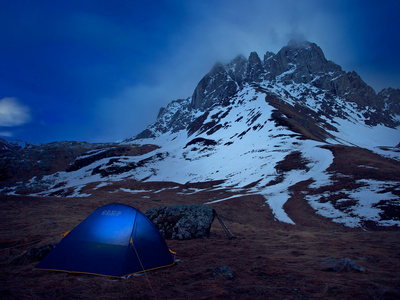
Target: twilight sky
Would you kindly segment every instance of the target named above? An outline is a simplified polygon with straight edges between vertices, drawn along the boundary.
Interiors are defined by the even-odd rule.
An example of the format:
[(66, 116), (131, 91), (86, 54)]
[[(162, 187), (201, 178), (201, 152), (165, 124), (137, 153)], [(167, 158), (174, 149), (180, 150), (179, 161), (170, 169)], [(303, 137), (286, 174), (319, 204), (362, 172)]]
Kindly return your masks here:
[(247, 57), (254, 50), (262, 57), (266, 51), (277, 52), (293, 38), (308, 40), (320, 46), (328, 59), (342, 66), (345, 71), (355, 71), (377, 92), (386, 87), (400, 88), (400, 1), (395, 0), (225, 0), (42, 0), (0, 0), (0, 137), (9, 140), (18, 139), (36, 144), (64, 140), (99, 142), (117, 141), (136, 135), (154, 121), (161, 107), (176, 99), (189, 97), (198, 83), (217, 61), (227, 63), (241, 53)]

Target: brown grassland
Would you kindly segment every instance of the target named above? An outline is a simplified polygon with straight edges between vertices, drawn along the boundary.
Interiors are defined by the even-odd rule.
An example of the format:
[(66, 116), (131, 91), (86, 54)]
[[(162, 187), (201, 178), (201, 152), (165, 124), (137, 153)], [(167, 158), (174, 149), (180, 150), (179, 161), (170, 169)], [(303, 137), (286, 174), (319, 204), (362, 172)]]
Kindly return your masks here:
[[(0, 195), (0, 299), (7, 299), (334, 299), (400, 299), (400, 231), (396, 228), (370, 228), (369, 232), (358, 228), (353, 229), (335, 223), (316, 214), (303, 197), (301, 191), (307, 189), (307, 182), (301, 182), (291, 187), (292, 196), (284, 207), (289, 216), (297, 225), (292, 225), (275, 221), (272, 213), (261, 195), (243, 196), (211, 204), (237, 238), (229, 239), (216, 219), (213, 224), (210, 237), (183, 241), (167, 240), (169, 248), (176, 252), (177, 263), (173, 266), (122, 279), (99, 276), (34, 270), (37, 261), (29, 261), (22, 256), (28, 249), (59, 241), (63, 233), (75, 227), (99, 206), (115, 202), (131, 205), (143, 211), (149, 208), (161, 205), (184, 204), (200, 204), (234, 195), (229, 190), (212, 190), (213, 182), (181, 185), (170, 182), (140, 182), (128, 181), (114, 182), (95, 190), (96, 182), (81, 191), (92, 195), (83, 198), (12, 196)], [(345, 153), (350, 148), (331, 148), (336, 158), (328, 171), (339, 171), (347, 175), (358, 175), (364, 178), (382, 177), (388, 172), (399, 182), (399, 165), (387, 162), (367, 153)], [(364, 268), (366, 272), (333, 272), (324, 270), (322, 262), (331, 258), (349, 258)], [(213, 274), (213, 270), (227, 265), (234, 274), (234, 279)], [(148, 191), (135, 194), (125, 192), (120, 188)], [(347, 182), (337, 181), (341, 188), (354, 183), (353, 179)], [(365, 165), (379, 167), (383, 174), (378, 174), (375, 168), (360, 168)], [(190, 193), (190, 188), (202, 188), (195, 193)]]
[[(13, 196), (2, 196), (0, 204), (1, 210), (0, 244), (1, 248), (1, 279), (0, 294), (2, 299), (187, 299), (302, 299), (313, 298), (336, 299), (398, 299), (400, 295), (400, 231), (363, 231), (359, 229), (350, 229), (336, 224), (315, 214), (306, 202), (293, 198), (286, 204), (287, 211), (298, 211), (290, 216), (296, 222), (295, 226), (274, 221), (272, 214), (261, 196), (247, 196), (216, 203), (212, 205), (236, 237), (229, 240), (218, 221), (214, 221), (209, 238), (182, 241), (168, 240), (168, 246), (177, 253), (177, 262), (174, 266), (149, 272), (145, 275), (119, 279), (98, 276), (34, 270), (37, 261), (24, 261), (21, 257), (29, 248), (59, 241), (62, 233), (76, 226), (95, 209), (104, 204), (115, 202), (129, 204), (143, 211), (153, 206), (186, 203), (204, 203), (204, 199), (213, 199), (215, 192), (201, 192), (190, 195), (179, 195), (176, 190), (167, 189), (148, 198), (137, 198), (126, 192), (108, 193), (100, 191), (87, 198), (48, 198)], [(366, 269), (366, 273), (352, 272), (329, 272), (324, 270), (320, 262), (325, 258), (350, 258)], [(227, 265), (235, 275), (232, 280), (222, 276), (213, 276), (213, 269)], [(173, 186), (173, 183), (152, 183), (152, 187)], [(118, 184), (124, 187), (136, 184), (125, 182)]]

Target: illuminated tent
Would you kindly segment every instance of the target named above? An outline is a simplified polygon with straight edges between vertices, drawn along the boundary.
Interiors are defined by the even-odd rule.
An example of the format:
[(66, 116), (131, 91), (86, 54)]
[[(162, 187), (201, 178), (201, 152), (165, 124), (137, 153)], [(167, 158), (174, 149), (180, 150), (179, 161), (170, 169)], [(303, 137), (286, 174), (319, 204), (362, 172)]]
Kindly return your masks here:
[(93, 274), (120, 277), (131, 274), (174, 265), (174, 253), (168, 249), (167, 244), (157, 228), (145, 215), (135, 208), (122, 204), (115, 203), (103, 206), (97, 209), (62, 239), (59, 243), (35, 268), (45, 270), (64, 271), (68, 272)]

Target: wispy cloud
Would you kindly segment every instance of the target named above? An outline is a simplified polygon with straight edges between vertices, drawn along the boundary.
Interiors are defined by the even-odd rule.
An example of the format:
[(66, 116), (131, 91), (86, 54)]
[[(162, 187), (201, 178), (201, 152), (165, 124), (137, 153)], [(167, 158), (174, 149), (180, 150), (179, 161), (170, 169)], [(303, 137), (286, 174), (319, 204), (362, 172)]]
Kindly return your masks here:
[(9, 97), (4, 98), (0, 99), (0, 127), (10, 127), (19, 126), (28, 123), (31, 119), (30, 109), (26, 106), (21, 103), (15, 98)]

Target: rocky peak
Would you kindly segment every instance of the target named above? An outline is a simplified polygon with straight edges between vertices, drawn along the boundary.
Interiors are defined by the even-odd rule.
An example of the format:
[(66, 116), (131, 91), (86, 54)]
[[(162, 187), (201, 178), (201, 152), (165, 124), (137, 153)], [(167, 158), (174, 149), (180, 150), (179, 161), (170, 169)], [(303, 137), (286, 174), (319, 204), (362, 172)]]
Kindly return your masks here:
[(222, 76), (225, 76), (226, 72), (225, 68), (223, 64), (219, 62), (217, 62), (213, 67), (209, 73), (208, 72), (208, 76), (212, 77), (221, 76), (222, 73)]
[(313, 43), (307, 42), (296, 43), (292, 41), (278, 52), (273, 59), (269, 59), (265, 60), (265, 68), (270, 71), (273, 77), (281, 76), (283, 80), (289, 81), (292, 80), (296, 83), (307, 83), (312, 81), (317, 75), (324, 74), (331, 72), (336, 72), (341, 70), (341, 68), (326, 59), (320, 47)]
[(247, 75), (247, 71), (248, 61), (243, 55), (239, 55), (228, 64), (227, 64), (226, 68), (229, 75), (233, 80), (237, 82), (240, 87), (243, 83), (246, 79)]
[(352, 71), (347, 73), (346, 75), (349, 81), (349, 86), (347, 94), (345, 96), (348, 100), (357, 104), (362, 107), (371, 107), (381, 109), (383, 108), (384, 104), (383, 102), (379, 101), (374, 90), (364, 82), (361, 78), (356, 72)]
[(234, 94), (237, 90), (237, 85), (235, 81), (229, 75), (226, 69), (221, 63), (217, 63), (212, 69), (212, 70), (203, 77), (196, 87), (192, 96), (191, 108), (196, 109), (204, 110), (210, 107), (215, 104), (221, 103), (224, 99)]
[(378, 97), (382, 103), (385, 103), (385, 108), (391, 112), (393, 114), (395, 114), (400, 115), (400, 89), (387, 88), (378, 93)]
[(250, 82), (259, 82), (262, 80), (261, 76), (264, 72), (263, 64), (262, 64), (260, 59), (257, 53), (252, 51), (249, 57), (247, 69), (247, 81)]
[[(212, 69), (202, 78), (196, 87), (190, 100), (182, 104), (178, 100), (177, 104), (182, 105), (182, 109), (175, 109), (175, 105), (166, 111), (161, 110), (156, 123), (149, 127), (144, 133), (144, 137), (153, 136), (154, 132), (162, 133), (166, 131), (176, 131), (185, 127), (188, 123), (179, 120), (189, 120), (193, 110), (199, 110), (203, 112), (216, 105), (224, 105), (229, 103), (229, 99), (247, 84), (278, 86), (291, 86), (299, 84), (298, 89), (303, 91), (298, 100), (304, 99), (307, 94), (315, 98), (315, 88), (319, 89), (319, 94), (325, 94), (323, 101), (323, 107), (335, 107), (335, 99), (339, 98), (356, 104), (356, 108), (362, 115), (367, 125), (383, 124), (390, 127), (397, 127), (399, 122), (392, 118), (389, 114), (400, 114), (400, 90), (387, 89), (376, 95), (375, 91), (363, 81), (356, 72), (345, 72), (339, 65), (327, 60), (321, 48), (314, 43), (303, 41), (291, 41), (276, 54), (266, 51), (262, 61), (256, 52), (251, 52), (248, 58), (241, 55), (237, 56), (229, 64), (216, 63)], [(181, 111), (176, 115), (172, 115), (172, 111)], [(337, 112), (336, 116), (342, 116), (341, 112)]]
[(135, 139), (153, 138), (156, 137), (155, 132), (160, 133), (164, 133), (169, 131), (174, 133), (186, 128), (187, 124), (191, 121), (190, 98), (186, 99), (179, 99), (175, 100), (168, 104), (166, 108), (164, 107), (161, 108), (157, 117), (157, 121), (136, 136)]
[(264, 65), (266, 65), (268, 60), (273, 59), (275, 55), (275, 53), (268, 51), (264, 54), (264, 62), (263, 60)]
[(379, 109), (384, 109), (384, 103), (376, 95), (375, 91), (363, 81), (359, 75), (355, 72), (344, 72), (340, 66), (332, 62), (327, 60), (321, 48), (314, 43), (304, 41), (302, 42), (291, 41), (287, 46), (282, 48), (273, 59), (266, 60), (265, 69), (271, 69), (272, 76), (284, 82), (305, 83), (310, 83), (314, 86), (321, 89), (326, 90), (351, 102), (356, 103), (360, 108), (371, 107)]
[(230, 96), (246, 83), (257, 83), (263, 80), (276, 80), (299, 83), (308, 83), (313, 81), (319, 76), (330, 73), (332, 75), (326, 80), (317, 82), (320, 88), (331, 89), (330, 80), (332, 79), (333, 73), (342, 72), (340, 67), (326, 59), (320, 47), (313, 43), (307, 42), (299, 42), (291, 41), (288, 45), (284, 47), (276, 54), (268, 51), (264, 56), (263, 62), (256, 52), (251, 52), (247, 60), (242, 54), (238, 56), (227, 65), (217, 63), (208, 74), (206, 74), (198, 84), (192, 96), (191, 108), (204, 110)]

